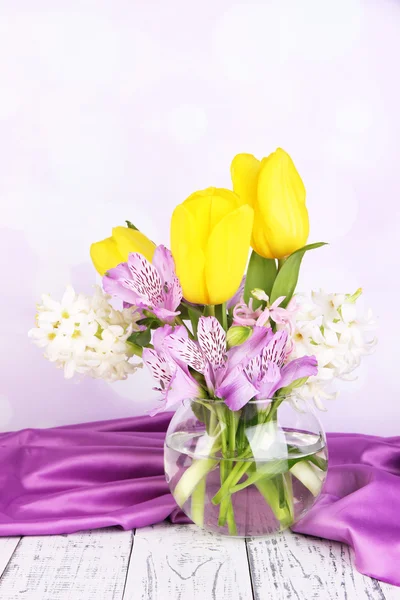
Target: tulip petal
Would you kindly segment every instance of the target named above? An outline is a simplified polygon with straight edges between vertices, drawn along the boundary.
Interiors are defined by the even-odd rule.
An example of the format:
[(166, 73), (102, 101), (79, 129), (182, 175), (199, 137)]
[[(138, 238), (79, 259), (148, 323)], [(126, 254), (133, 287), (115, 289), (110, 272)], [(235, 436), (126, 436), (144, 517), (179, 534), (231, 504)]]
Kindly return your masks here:
[(199, 241), (198, 226), (193, 216), (183, 203), (176, 207), (173, 213), (171, 221), (171, 248), (176, 267), (176, 271), (180, 281), (185, 299), (196, 304), (208, 304), (209, 300), (205, 280), (205, 257)]
[(205, 247), (210, 234), (217, 224), (229, 213), (233, 211), (240, 206), (240, 199), (232, 191), (221, 188), (215, 188), (211, 187), (204, 190), (196, 192), (187, 198), (184, 203), (185, 208), (191, 213), (196, 223), (201, 247)]
[(231, 164), (231, 175), (234, 191), (240, 198), (243, 203), (248, 204), (253, 207), (257, 196), (257, 190), (258, 178), (260, 170), (261, 162), (252, 155), (250, 154), (243, 153), (235, 156)]
[(205, 272), (210, 304), (219, 304), (225, 302), (234, 295), (240, 284), (247, 262), (250, 244), (251, 233), (253, 225), (253, 210), (247, 205), (243, 205), (223, 218), (212, 231), (207, 244)]
[(95, 267), (99, 274), (103, 276), (107, 270), (114, 267), (128, 258), (122, 255), (115, 241), (111, 236), (101, 241), (92, 244), (90, 248), (90, 256)]
[(283, 150), (279, 148), (273, 153), (262, 161), (258, 181), (257, 200), (254, 206), (255, 215), (252, 244), (257, 253), (267, 258), (282, 258), (291, 254), (296, 250), (304, 246), (307, 240), (309, 229), (308, 213), (305, 203), (305, 187), (290, 156)]
[(142, 254), (147, 260), (151, 262), (156, 248), (156, 245), (145, 236), (142, 232), (127, 227), (120, 226), (112, 228), (112, 234), (122, 258), (121, 262), (126, 261), (130, 252), (136, 252)]

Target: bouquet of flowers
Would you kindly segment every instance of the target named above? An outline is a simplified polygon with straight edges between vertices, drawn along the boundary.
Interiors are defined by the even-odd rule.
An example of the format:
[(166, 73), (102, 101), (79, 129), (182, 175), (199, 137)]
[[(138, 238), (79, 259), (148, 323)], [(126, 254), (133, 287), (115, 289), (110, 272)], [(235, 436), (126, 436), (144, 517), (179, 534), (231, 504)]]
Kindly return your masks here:
[[(323, 242), (306, 245), (309, 224), (304, 185), (289, 155), (280, 148), (260, 161), (250, 154), (239, 154), (233, 160), (231, 170), (233, 190), (212, 188), (196, 192), (175, 208), (171, 222), (171, 251), (163, 245), (156, 245), (127, 220), (127, 227), (114, 227), (111, 237), (91, 245), (91, 258), (102, 279), (102, 289), (97, 287), (92, 298), (76, 293), (69, 285), (60, 303), (45, 294), (37, 309), (36, 325), (29, 334), (48, 359), (64, 369), (66, 378), (78, 373), (112, 381), (125, 378), (143, 364), (151, 371), (162, 401), (154, 413), (181, 405), (172, 421), (166, 442), (166, 475), (177, 502), (197, 524), (234, 535), (258, 534), (254, 522), (265, 522), (261, 532), (288, 527), (308, 509), (321, 490), (327, 466), (324, 437), (318, 427), (299, 426), (299, 417), (309, 413), (309, 400), (322, 410), (324, 400), (333, 398), (332, 380), (349, 378), (363, 355), (369, 353), (377, 340), (367, 336), (374, 324), (370, 312), (361, 317), (356, 305), (362, 290), (347, 294), (314, 292), (310, 295), (295, 293), (301, 262), (307, 252), (324, 246)], [(248, 506), (255, 506), (253, 493), (267, 506), (251, 521)], [(296, 426), (285, 425), (282, 409), (288, 406), (295, 416)]]

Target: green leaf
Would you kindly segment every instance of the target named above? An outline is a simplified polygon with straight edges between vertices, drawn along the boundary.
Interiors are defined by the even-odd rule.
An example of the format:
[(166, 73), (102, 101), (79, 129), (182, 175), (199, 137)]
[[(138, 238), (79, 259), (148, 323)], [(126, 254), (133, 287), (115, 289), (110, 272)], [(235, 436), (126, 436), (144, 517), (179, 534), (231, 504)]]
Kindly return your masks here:
[(128, 220), (124, 221), (126, 222), (128, 228), (130, 228), (134, 230), (138, 230), (138, 229), (133, 223)]
[(129, 345), (129, 347), (128, 347), (133, 355), (135, 355), (139, 357), (142, 357), (143, 348), (133, 343), (128, 341)]
[(138, 346), (143, 347), (147, 346), (150, 342), (151, 338), (151, 330), (150, 328), (146, 329), (147, 330), (132, 333), (127, 340), (130, 343), (134, 344)]
[(305, 253), (310, 250), (326, 245), (325, 241), (308, 245), (301, 248), (290, 255), (283, 264), (277, 275), (273, 285), (270, 297), (270, 302), (273, 303), (279, 296), (285, 296), (285, 300), (280, 304), (283, 308), (287, 306), (294, 293), (297, 284), (301, 262)]
[(280, 396), (286, 396), (290, 395), (293, 390), (302, 387), (307, 381), (308, 380), (308, 376), (306, 377), (300, 378), (291, 383), (290, 385), (279, 389), (278, 394)]
[[(244, 297), (245, 301), (247, 304), (251, 296), (251, 291), (256, 288), (264, 290), (269, 297), (277, 274), (277, 268), (275, 260), (262, 257), (253, 250), (250, 259), (245, 282)], [(253, 308), (256, 309), (263, 303), (257, 299), (253, 299)]]
[(138, 321), (137, 324), (141, 326), (144, 326), (149, 329), (155, 329), (161, 326), (162, 326), (162, 322), (153, 315), (149, 317), (147, 317)]
[(202, 313), (198, 310), (190, 306), (187, 306), (188, 315), (191, 322), (193, 331), (193, 334), (196, 338), (197, 334), (197, 329), (200, 316), (202, 316)]

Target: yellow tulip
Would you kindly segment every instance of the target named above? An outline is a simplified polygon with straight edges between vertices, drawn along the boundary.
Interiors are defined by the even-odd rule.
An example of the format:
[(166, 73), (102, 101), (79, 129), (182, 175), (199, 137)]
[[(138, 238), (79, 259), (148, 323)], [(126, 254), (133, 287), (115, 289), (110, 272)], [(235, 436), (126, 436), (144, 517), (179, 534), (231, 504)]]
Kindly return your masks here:
[(134, 252), (142, 254), (151, 262), (156, 246), (142, 232), (126, 227), (120, 226), (112, 229), (112, 236), (101, 241), (92, 244), (90, 250), (90, 254), (93, 264), (100, 275), (104, 275), (108, 270), (115, 267), (119, 264), (127, 261), (129, 253)]
[(171, 249), (175, 261), (177, 273), (181, 283), (184, 297), (190, 302), (210, 305), (223, 303), (234, 295), (240, 284), (247, 263), (253, 220), (253, 211), (248, 205), (243, 205), (237, 195), (226, 189), (209, 188), (193, 194), (186, 200), (175, 208), (171, 222)]
[(252, 233), (251, 244), (254, 250), (260, 255), (266, 258), (283, 258), (305, 245), (309, 234), (309, 224), (308, 213), (305, 202), (306, 193), (304, 185), (290, 156), (283, 150), (279, 148), (274, 152), (260, 161), (250, 154), (239, 154), (232, 160), (231, 171), (233, 188), (243, 202), (253, 207), (254, 211), (254, 224)]

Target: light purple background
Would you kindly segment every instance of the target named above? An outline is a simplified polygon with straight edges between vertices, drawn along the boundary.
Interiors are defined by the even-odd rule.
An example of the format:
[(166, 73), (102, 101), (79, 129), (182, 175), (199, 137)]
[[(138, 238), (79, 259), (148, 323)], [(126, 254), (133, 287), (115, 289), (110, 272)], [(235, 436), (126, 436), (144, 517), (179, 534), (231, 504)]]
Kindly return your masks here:
[(363, 285), (366, 303), (379, 315), (379, 350), (360, 369), (358, 382), (345, 385), (340, 397), (321, 418), (328, 430), (399, 434), (400, 408), (398, 376), (399, 298), (400, 93), (399, 80), (400, 34), (400, 3), (387, 0), (280, 0), (255, 3), (120, 0), (116, 1), (4, 1), (0, 2), (0, 262), (1, 266), (0, 327), (0, 429), (45, 426), (139, 414), (155, 403), (147, 372), (112, 386), (100, 381), (67, 382), (28, 340), (26, 332), (33, 324), (35, 302), (43, 291), (60, 296), (67, 281), (87, 293), (96, 279), (88, 254), (90, 242), (108, 236), (111, 228), (129, 218), (157, 242), (169, 243), (169, 220), (173, 207), (194, 191), (211, 185), (230, 186), (229, 166), (234, 153), (251, 152), (260, 157), (281, 146), (291, 153), (306, 184), (311, 222), (310, 241), (327, 240), (331, 245), (306, 257), (300, 287), (350, 292)]

